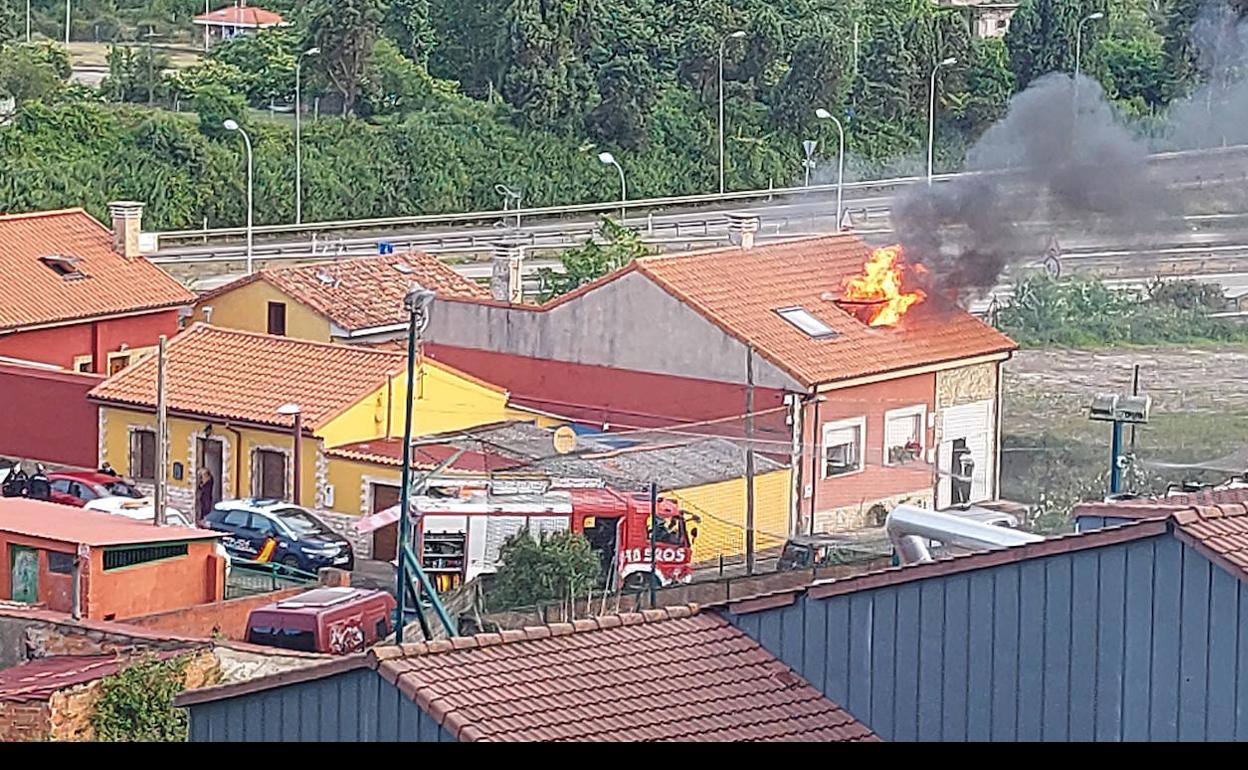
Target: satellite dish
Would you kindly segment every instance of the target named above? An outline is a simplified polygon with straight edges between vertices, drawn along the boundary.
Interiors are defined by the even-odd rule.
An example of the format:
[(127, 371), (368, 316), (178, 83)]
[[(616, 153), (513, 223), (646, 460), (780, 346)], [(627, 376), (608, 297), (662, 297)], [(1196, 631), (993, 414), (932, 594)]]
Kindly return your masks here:
[(553, 443), (555, 451), (559, 454), (564, 455), (569, 453), (575, 449), (577, 440), (576, 435), (572, 428), (566, 426), (562, 426), (555, 431), (553, 437)]

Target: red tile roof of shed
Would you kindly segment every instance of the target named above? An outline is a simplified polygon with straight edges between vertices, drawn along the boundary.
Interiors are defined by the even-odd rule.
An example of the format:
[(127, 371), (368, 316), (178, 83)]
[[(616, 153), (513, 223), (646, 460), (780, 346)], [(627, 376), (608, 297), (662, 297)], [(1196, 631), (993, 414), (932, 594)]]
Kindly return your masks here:
[(181, 693), (174, 702), (179, 706), (215, 701), (366, 667), (372, 667), (460, 741), (587, 741), (610, 742), (671, 741), (801, 741), (826, 742), (877, 741), (877, 736), (761, 647), (757, 642), (716, 614), (702, 614), (692, 605), (436, 641), (376, 648), (366, 656), (354, 656), (282, 675)]
[[(0, 324), (0, 331), (191, 304), (196, 296), (162, 270), (143, 258), (126, 259), (112, 250), (112, 232), (80, 208), (0, 216)], [(76, 259), (75, 266), (84, 277), (67, 280), (40, 260), (54, 255)]]
[(145, 522), (121, 516), (26, 498), (0, 498), (0, 532), (7, 532), (72, 544), (82, 543), (91, 546), (101, 546), (209, 539), (219, 537), (220, 533), (208, 530), (171, 526), (158, 527)]
[[(336, 446), (325, 450), (327, 455), (353, 460), (370, 462), (398, 467), (402, 465), (402, 439), (377, 439)], [(494, 453), (465, 451), (448, 467), (450, 471), (475, 472), (499, 471), (517, 468), (522, 465), (519, 461)], [(413, 468), (424, 470), (434, 469), (457, 451), (454, 447), (442, 444), (418, 445), (413, 448)]]
[(1177, 494), (1165, 497), (1144, 498), (1123, 500), (1085, 502), (1076, 504), (1072, 510), (1072, 517), (1093, 516), (1130, 519), (1151, 518), (1168, 515), (1193, 506), (1214, 505), (1225, 503), (1248, 503), (1248, 487), (1237, 489), (1207, 490), (1197, 492)]
[[(731, 248), (637, 259), (636, 269), (733, 336), (754, 346), (760, 355), (808, 386), (1007, 351), (1017, 348), (1012, 340), (963, 310), (933, 295), (914, 307), (896, 327), (868, 327), (823, 295), (841, 296), (843, 279), (861, 272), (871, 250), (855, 236), (831, 235), (765, 243), (749, 249)], [(800, 306), (832, 329), (836, 337), (815, 339), (776, 314), (778, 309)]]
[[(403, 307), (403, 298), (414, 282), (442, 297), (489, 298), (488, 290), (462, 275), (434, 256), (416, 252), (402, 254), (380, 255), (294, 266), (267, 268), (224, 285), (202, 296), (201, 302), (259, 280), (266, 281), (347, 331), (357, 331), (405, 324), (408, 319)], [(403, 343), (393, 348), (406, 352)]]

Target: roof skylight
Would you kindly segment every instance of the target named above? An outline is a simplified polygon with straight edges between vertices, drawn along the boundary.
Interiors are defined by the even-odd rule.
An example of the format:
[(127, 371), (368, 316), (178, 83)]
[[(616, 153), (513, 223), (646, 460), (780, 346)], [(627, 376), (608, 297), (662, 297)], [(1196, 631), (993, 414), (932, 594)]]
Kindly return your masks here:
[(789, 307), (774, 310), (775, 312), (791, 324), (813, 338), (826, 338), (836, 336), (836, 332), (819, 319), (802, 307)]

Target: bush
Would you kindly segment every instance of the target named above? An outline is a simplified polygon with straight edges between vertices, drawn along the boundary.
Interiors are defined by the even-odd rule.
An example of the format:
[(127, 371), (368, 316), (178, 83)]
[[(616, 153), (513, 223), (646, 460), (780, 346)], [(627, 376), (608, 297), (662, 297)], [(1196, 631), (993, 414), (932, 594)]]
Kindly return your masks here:
[(1191, 281), (1155, 282), (1145, 291), (1109, 288), (1096, 278), (1078, 278), (1059, 282), (1045, 275), (1034, 275), (1020, 282), (1011, 300), (1000, 311), (996, 320), (998, 327), (1023, 345), (1040, 346), (1094, 347), (1121, 344), (1145, 345), (1173, 343), (1183, 344), (1248, 340), (1248, 328), (1231, 320), (1211, 318), (1209, 312), (1222, 307), (1222, 293), (1220, 287)]
[(490, 605), (499, 609), (531, 605), (552, 601), (567, 602), (569, 598), (581, 595), (598, 583), (602, 569), (602, 562), (584, 535), (567, 531), (544, 535), (537, 541), (525, 529), (505, 541), (499, 552), (500, 565), (495, 582), (495, 586), (489, 597)]
[(224, 127), (224, 121), (228, 119), (236, 120), (241, 124), (245, 123), (246, 104), (243, 98), (228, 91), (220, 85), (207, 85), (194, 94), (194, 109), (199, 118), (199, 125), (201, 133), (210, 138), (221, 138), (229, 133)]
[(90, 719), (98, 741), (152, 742), (181, 742), (187, 739), (188, 724), (186, 711), (172, 707), (172, 701), (175, 695), (183, 689), (186, 657), (163, 660), (149, 655), (101, 681), (101, 696)]

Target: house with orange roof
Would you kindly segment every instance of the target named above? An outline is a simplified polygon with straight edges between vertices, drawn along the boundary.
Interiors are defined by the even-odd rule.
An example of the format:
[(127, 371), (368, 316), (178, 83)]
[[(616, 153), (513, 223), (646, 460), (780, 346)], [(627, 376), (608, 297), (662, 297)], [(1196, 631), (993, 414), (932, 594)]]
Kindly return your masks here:
[[(159, 473), (167, 479), (171, 505), (194, 511), (195, 478), (200, 468), (207, 468), (214, 478), (214, 499), (255, 497), (288, 500), (324, 513), (327, 522), (354, 538), (351, 523), (370, 510), (377, 483), (368, 459), (330, 450), (403, 436), (407, 354), (221, 328), (197, 322), (168, 343), (166, 370), (169, 459), (163, 468), (156, 455), (156, 358), (149, 357), (95, 387), (88, 396), (99, 408), (99, 460), (132, 477), (141, 488), (150, 488)], [(419, 362), (414, 403), (414, 431), (418, 436), (529, 415), (508, 407), (506, 391), (436, 361)], [(295, 463), (295, 423), (289, 405), (299, 407), (299, 459)], [(387, 467), (385, 483), (390, 484), (391, 468)]]
[(205, 52), (214, 44), (241, 35), (254, 34), (261, 29), (288, 25), (280, 14), (255, 6), (248, 6), (245, 0), (236, 0), (233, 4), (197, 15), (192, 20), (193, 24), (202, 28)]
[(487, 290), (434, 257), (412, 251), (404, 254), (378, 255), (318, 263), (265, 268), (201, 295), (194, 307), (193, 318), (213, 325), (323, 342), (369, 344), (405, 338), (408, 318), (403, 302), (405, 294), (415, 283), (442, 296), (479, 299), (489, 297)]
[[(875, 305), (851, 297), (844, 288), (877, 254), (853, 235), (830, 235), (754, 244), (757, 218), (738, 217), (738, 246), (642, 258), (545, 305), (520, 305), (493, 299), (441, 296), (435, 301), (424, 337), (429, 357), (480, 375), (488, 368), (492, 382), (523, 392), (526, 404), (560, 403), (561, 413), (607, 414), (607, 428), (661, 427), (673, 433), (721, 432), (730, 424), (739, 440), (748, 399), (752, 396), (756, 450), (788, 458), (796, 473), (789, 500), (793, 533), (835, 531), (877, 523), (900, 502), (943, 508), (997, 498), (1001, 367), (1016, 347), (1015, 342), (940, 296), (929, 296), (907, 308), (893, 325), (876, 325)], [(643, 381), (648, 375), (663, 375), (644, 390), (623, 394), (614, 383)], [(655, 415), (665, 415), (666, 425), (656, 426)], [(566, 377), (554, 372), (562, 363)]]
[(195, 295), (139, 253), (142, 203), (116, 202), (110, 204), (111, 230), (80, 208), (0, 216), (0, 324), (0, 357), (52, 365), (77, 372), (108, 374), (118, 372), (155, 347), (160, 335), (173, 336), (179, 329), (179, 312), (192, 306)]

